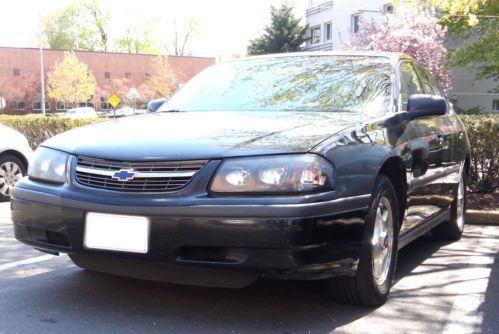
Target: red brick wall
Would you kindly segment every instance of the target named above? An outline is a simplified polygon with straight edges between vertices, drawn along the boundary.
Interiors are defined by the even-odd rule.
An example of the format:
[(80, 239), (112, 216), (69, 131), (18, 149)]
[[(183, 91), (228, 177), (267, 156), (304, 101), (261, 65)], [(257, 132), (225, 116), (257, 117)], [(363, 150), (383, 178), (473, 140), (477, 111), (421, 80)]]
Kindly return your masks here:
[[(8, 113), (30, 113), (33, 100), (39, 94), (40, 60), (39, 48), (10, 48), (0, 47), (0, 97), (4, 97), (8, 103), (16, 98), (23, 100), (26, 105), (24, 111), (17, 111), (7, 108)], [(125, 79), (125, 73), (130, 73), (133, 85), (138, 88), (146, 79), (146, 73), (151, 73), (151, 61), (158, 56), (149, 55), (75, 51), (75, 53), (79, 60), (87, 64), (96, 78), (98, 88), (103, 88), (110, 80), (104, 78), (105, 72), (109, 72), (112, 79)], [(179, 83), (184, 83), (203, 69), (215, 63), (215, 58), (179, 56), (165, 56), (176, 75)], [(45, 79), (55, 61), (60, 61), (64, 56), (64, 50), (44, 49), (44, 57)], [(14, 69), (19, 69), (20, 75), (15, 77), (13, 74)], [(93, 100), (97, 105), (101, 96), (95, 96)], [(51, 101), (50, 108), (55, 109), (55, 101)]]

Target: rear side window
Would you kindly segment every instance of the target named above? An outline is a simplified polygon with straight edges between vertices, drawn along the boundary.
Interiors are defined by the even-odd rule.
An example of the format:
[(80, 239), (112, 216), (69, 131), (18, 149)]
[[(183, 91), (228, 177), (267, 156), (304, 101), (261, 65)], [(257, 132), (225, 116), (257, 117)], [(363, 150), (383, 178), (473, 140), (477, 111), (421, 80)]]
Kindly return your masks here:
[(415, 94), (423, 94), (424, 92), (420, 82), (416, 73), (411, 63), (407, 62), (403, 62), (400, 66), (401, 76), (401, 92), (402, 106), (402, 110), (407, 110), (407, 105), (409, 96)]

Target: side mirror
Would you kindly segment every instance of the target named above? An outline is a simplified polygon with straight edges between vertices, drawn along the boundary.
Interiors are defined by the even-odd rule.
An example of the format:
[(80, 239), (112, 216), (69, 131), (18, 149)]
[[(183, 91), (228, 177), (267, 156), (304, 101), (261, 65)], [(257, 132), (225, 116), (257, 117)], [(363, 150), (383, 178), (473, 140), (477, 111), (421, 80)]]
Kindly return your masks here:
[(408, 115), (410, 119), (432, 116), (444, 115), (447, 110), (447, 104), (445, 98), (436, 95), (418, 94), (414, 94), (409, 97), (407, 107)]
[(166, 102), (168, 100), (165, 98), (158, 98), (160, 99), (156, 99), (149, 101), (149, 103), (147, 105), (147, 112), (156, 112), (162, 104)]

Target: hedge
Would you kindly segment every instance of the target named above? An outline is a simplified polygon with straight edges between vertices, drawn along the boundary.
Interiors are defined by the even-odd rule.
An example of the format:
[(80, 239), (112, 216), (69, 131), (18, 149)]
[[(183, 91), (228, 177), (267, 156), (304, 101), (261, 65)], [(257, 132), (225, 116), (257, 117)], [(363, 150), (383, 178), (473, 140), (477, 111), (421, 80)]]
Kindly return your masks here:
[[(491, 114), (489, 115), (461, 115), (460, 117), (467, 129), (472, 149), (471, 169), (469, 189), (473, 192), (488, 193), (498, 192), (499, 174), (499, 115)], [(26, 136), (32, 147), (35, 148), (46, 139), (64, 131), (101, 120), (102, 119), (80, 120), (75, 120), (67, 118), (53, 117), (27, 116), (0, 116), (0, 123), (15, 128)]]
[(42, 117), (44, 116), (14, 116), (0, 115), (0, 124), (14, 128), (25, 135), (32, 148), (34, 149), (39, 146), (42, 142), (51, 137), (74, 128), (100, 121), (100, 119), (79, 119), (81, 120), (54, 116)]
[(469, 189), (473, 192), (478, 193), (494, 193), (498, 191), (499, 181), (499, 115), (495, 114), (487, 114), (485, 115), (461, 115), (460, 118), (466, 126), (472, 151)]

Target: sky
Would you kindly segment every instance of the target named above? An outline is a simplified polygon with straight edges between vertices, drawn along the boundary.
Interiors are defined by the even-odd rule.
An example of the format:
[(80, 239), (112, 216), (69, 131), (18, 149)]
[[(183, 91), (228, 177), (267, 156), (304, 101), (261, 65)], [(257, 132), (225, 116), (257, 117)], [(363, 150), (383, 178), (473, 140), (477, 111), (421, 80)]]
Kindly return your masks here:
[[(264, 26), (270, 22), (270, 5), (279, 6), (283, 0), (143, 0), (101, 0), (102, 7), (110, 11), (112, 16), (112, 23), (108, 30), (111, 37), (119, 35), (129, 23), (134, 21), (141, 22), (147, 21), (156, 22), (158, 34), (166, 34), (156, 38), (167, 40), (172, 18), (178, 22), (183, 22), (191, 16), (199, 22), (199, 31), (188, 46), (188, 51), (194, 55), (201, 56), (219, 57), (223, 59), (239, 54), (244, 56), (249, 40), (256, 37), (262, 33)], [(43, 16), (58, 10), (71, 3), (77, 3), (77, 0), (0, 0), (1, 15), (0, 22), (0, 46), (23, 47), (38, 47), (37, 34), (39, 30), (39, 15)], [(287, 0), (295, 9), (295, 15), (304, 21), (305, 13), (309, 0)]]

